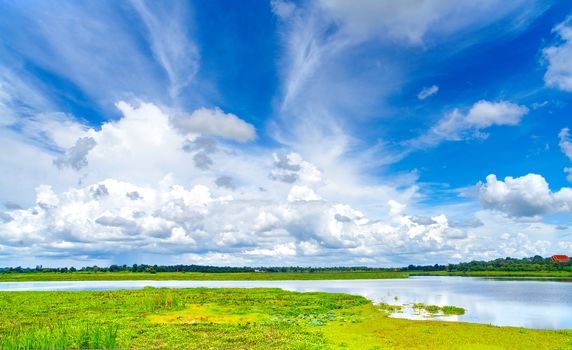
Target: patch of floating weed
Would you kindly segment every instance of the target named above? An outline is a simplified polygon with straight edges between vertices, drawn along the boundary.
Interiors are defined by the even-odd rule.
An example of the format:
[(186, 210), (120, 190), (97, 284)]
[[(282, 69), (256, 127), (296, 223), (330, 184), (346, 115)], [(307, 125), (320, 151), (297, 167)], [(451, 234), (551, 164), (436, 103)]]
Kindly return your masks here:
[(436, 316), (447, 315), (461, 315), (465, 314), (465, 309), (460, 307), (452, 306), (443, 306), (443, 307), (435, 305), (428, 305), (421, 303), (414, 303), (412, 306), (413, 310), (420, 312), (428, 312), (430, 317)]
[(464, 315), (465, 313), (465, 309), (461, 307), (451, 306), (444, 306), (443, 305), (442, 310), (445, 315)]
[(390, 314), (402, 312), (402, 310), (403, 306), (399, 305), (393, 305), (385, 303), (384, 304), (383, 302), (376, 305), (379, 310), (384, 312), (388, 314)]

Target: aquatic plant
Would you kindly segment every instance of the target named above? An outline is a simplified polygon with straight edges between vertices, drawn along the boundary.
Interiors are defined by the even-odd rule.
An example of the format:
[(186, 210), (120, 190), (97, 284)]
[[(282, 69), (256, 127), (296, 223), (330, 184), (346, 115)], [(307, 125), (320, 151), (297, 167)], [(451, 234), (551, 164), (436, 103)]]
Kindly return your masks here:
[(412, 306), (413, 309), (417, 311), (424, 311), (428, 313), (432, 316), (445, 315), (461, 315), (465, 314), (465, 309), (461, 307), (451, 306), (443, 306), (443, 307), (435, 305), (428, 305), (421, 303), (414, 303)]
[(381, 302), (382, 303), (377, 304), (378, 309), (381, 311), (383, 311), (389, 314), (400, 312), (402, 311), (403, 306), (401, 305), (393, 305)]
[(443, 314), (448, 315), (464, 315), (465, 313), (465, 309), (461, 307), (451, 306), (443, 306), (442, 309)]

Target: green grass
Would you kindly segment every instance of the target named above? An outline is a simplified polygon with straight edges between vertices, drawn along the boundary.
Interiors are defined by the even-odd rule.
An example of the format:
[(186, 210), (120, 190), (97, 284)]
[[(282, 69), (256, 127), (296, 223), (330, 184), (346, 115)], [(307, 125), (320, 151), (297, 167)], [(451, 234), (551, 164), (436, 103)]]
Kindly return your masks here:
[(12, 273), (0, 274), (0, 282), (41, 281), (76, 281), (99, 280), (325, 280), (370, 279), (408, 278), (409, 274), (405, 272), (394, 272), (390, 271), (376, 272), (365, 271), (363, 272), (332, 272), (310, 273), (262, 273), (248, 272), (226, 273), (174, 272), (150, 273), (114, 272), (90, 272), (54, 273), (47, 272), (45, 273), (40, 272), (36, 273)]
[(0, 292), (0, 349), (64, 348), (176, 349), (403, 349), (572, 349), (572, 331), (546, 331), (451, 322), (417, 321), (388, 318), (388, 306), (374, 304), (362, 297), (343, 294), (290, 292), (277, 289), (166, 289), (147, 288), (138, 290), (59, 292)]
[(76, 281), (99, 280), (326, 280), (373, 279), (406, 278), (410, 276), (432, 275), (443, 276), (503, 277), (533, 277), (572, 278), (572, 272), (560, 271), (518, 271), (514, 272), (506, 271), (488, 271), (454, 272), (441, 271), (431, 272), (409, 272), (387, 271), (356, 271), (352, 272), (330, 272), (308, 273), (265, 273), (245, 272), (219, 273), (181, 272), (139, 273), (127, 272), (78, 272), (58, 273), (48, 272), (26, 273), (0, 273), (0, 282), (37, 281)]
[(117, 325), (111, 325), (91, 324), (86, 322), (80, 323), (61, 323), (23, 327), (14, 327), (10, 329), (4, 334), (2, 344), (2, 349), (72, 349), (76, 348), (83, 349), (113, 349), (117, 348)]
[(411, 272), (410, 275), (413, 276), (428, 276), (432, 275), (443, 276), (462, 276), (485, 277), (541, 277), (564, 278), (572, 278), (572, 272), (566, 271), (477, 271), (459, 272), (437, 271), (431, 272)]

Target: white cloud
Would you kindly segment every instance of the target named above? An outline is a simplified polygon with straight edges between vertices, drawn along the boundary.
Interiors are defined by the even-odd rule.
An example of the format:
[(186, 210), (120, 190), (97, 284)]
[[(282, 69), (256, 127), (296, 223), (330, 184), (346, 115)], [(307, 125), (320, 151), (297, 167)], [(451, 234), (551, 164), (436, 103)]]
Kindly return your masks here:
[(528, 107), (517, 105), (506, 101), (492, 102), (482, 100), (473, 105), (466, 117), (465, 122), (470, 126), (478, 129), (485, 128), (495, 125), (508, 125), (513, 126), (519, 124), (523, 116), (528, 113)]
[[(37, 204), (27, 209), (10, 210), (6, 213), (11, 219), (0, 222), (0, 237), (5, 247), (6, 259), (13, 259), (22, 245), (27, 247), (27, 255), (41, 261), (47, 257), (77, 261), (101, 260), (129, 263), (132, 256), (153, 256), (166, 263), (187, 263), (255, 265), (315, 264), (336, 266), (342, 258), (345, 264), (358, 264), (365, 259), (371, 264), (433, 263), (449, 261), (459, 254), (463, 259), (544, 253), (551, 244), (545, 240), (532, 238), (539, 232), (557, 232), (555, 228), (542, 224), (509, 222), (507, 218), (491, 216), (483, 212), (476, 213), (481, 225), (461, 228), (454, 224), (443, 214), (435, 215), (425, 221), (395, 210), (386, 220), (372, 220), (360, 211), (346, 204), (334, 204), (325, 200), (291, 201), (285, 198), (243, 199), (214, 194), (216, 190), (202, 184), (188, 189), (178, 185), (168, 185), (164, 182), (151, 186), (138, 186), (125, 182), (108, 179), (98, 183), (56, 194), (49, 186), (40, 186), (37, 191)], [(97, 189), (104, 187), (108, 193), (104, 196), (96, 196)], [(135, 192), (141, 194), (137, 200), (130, 199), (127, 194)], [(520, 243), (527, 243), (527, 252), (517, 250)], [(564, 201), (559, 196), (571, 195), (563, 193), (554, 195), (556, 201)], [(498, 236), (504, 233), (507, 238), (499, 243)]]
[(419, 100), (424, 100), (429, 97), (435, 94), (439, 91), (439, 87), (436, 85), (431, 85), (433, 86), (421, 88), (422, 89), (417, 96)]
[(543, 50), (544, 59), (549, 63), (544, 78), (546, 85), (551, 87), (555, 87), (564, 91), (572, 92), (572, 63), (570, 59), (572, 56), (572, 16), (552, 29), (557, 33), (561, 40), (561, 43), (557, 45), (548, 47)]
[(300, 186), (297, 185), (293, 186), (288, 195), (288, 201), (292, 202), (301, 201), (317, 201), (321, 199), (313, 190), (305, 186)]
[(528, 174), (519, 178), (507, 177), (503, 180), (497, 180), (496, 176), (492, 174), (486, 177), (486, 183), (479, 183), (479, 197), (484, 207), (506, 213), (508, 215), (514, 217), (526, 217), (538, 220), (542, 215), (553, 212), (570, 212), (572, 208), (572, 190), (569, 188), (563, 188), (556, 192), (551, 191), (547, 182), (541, 175), (535, 174)]
[[(572, 140), (570, 137), (570, 133), (568, 128), (563, 128), (559, 134), (559, 144), (560, 148), (565, 155), (572, 161)], [(567, 175), (567, 180), (572, 182), (572, 167), (564, 167), (564, 171)]]
[(199, 108), (189, 115), (181, 115), (177, 116), (172, 119), (174, 125), (183, 133), (199, 133), (222, 137), (228, 139), (242, 142), (253, 141), (256, 137), (256, 132), (254, 126), (248, 123), (231, 113), (225, 113), (219, 108), (210, 109), (204, 108)]
[[(328, 247), (350, 246), (355, 247), (365, 244), (379, 244), (382, 250), (386, 238), (399, 239), (398, 228), (380, 224), (371, 225), (362, 213), (346, 205), (331, 205), (324, 201), (316, 201), (315, 194), (311, 190), (294, 186), (291, 191), (300, 193), (303, 198), (275, 200), (236, 200), (223, 196), (216, 197), (205, 185), (197, 185), (189, 190), (178, 185), (146, 187), (137, 186), (124, 182), (109, 179), (99, 183), (57, 194), (48, 186), (38, 186), (36, 205), (28, 209), (11, 210), (9, 214), (12, 220), (2, 223), (0, 236), (6, 245), (15, 246), (24, 243), (35, 250), (36, 254), (52, 253), (69, 256), (106, 254), (110, 257), (134, 251), (145, 253), (179, 254), (208, 252), (231, 253), (236, 256), (297, 257), (296, 245), (301, 243), (300, 252), (305, 255), (314, 255)], [(433, 227), (424, 230), (421, 225), (415, 225), (416, 232), (411, 236), (424, 242), (435, 241), (435, 244), (443, 244), (442, 238)], [(137, 200), (133, 200), (127, 195), (135, 192), (141, 194)], [(101, 188), (106, 188), (104, 196), (94, 195)], [(394, 237), (385, 237), (383, 232), (389, 233)]]
[(571, 252), (572, 250), (572, 242), (559, 242), (558, 245), (558, 247), (566, 251)]
[[(78, 187), (74, 181), (56, 187), (44, 185), (38, 187), (34, 204), (25, 209), (13, 208), (2, 214), (0, 238), (7, 246), (7, 260), (20, 253), (21, 245), (27, 246), (26, 256), (64, 261), (117, 261), (133, 258), (135, 254), (163, 256), (160, 261), (179, 261), (185, 257), (203, 261), (216, 257), (232, 257), (232, 261), (283, 265), (285, 257), (295, 264), (302, 258), (325, 264), (331, 262), (328, 257), (339, 252), (340, 248), (353, 249), (347, 252), (349, 264), (363, 258), (362, 253), (375, 256), (406, 244), (408, 227), (397, 221), (393, 225), (370, 221), (364, 213), (338, 201), (346, 198), (365, 207), (372, 205), (379, 211), (391, 196), (406, 203), (416, 189), (407, 189), (402, 193), (389, 186), (362, 186), (341, 170), (328, 177), (315, 165), (293, 152), (278, 153), (271, 150), (255, 150), (251, 155), (225, 144), (214, 144), (201, 135), (183, 136), (172, 125), (168, 115), (154, 104), (144, 103), (135, 106), (120, 101), (117, 105), (123, 115), (120, 120), (104, 123), (98, 131), (70, 125), (66, 138), (51, 136), (50, 141), (60, 146), (75, 147), (73, 141), (88, 137), (95, 141), (93, 147), (79, 158), (85, 172)], [(432, 229), (423, 230), (416, 226), (417, 231), (409, 248), (432, 245), (440, 249), (448, 243)], [(197, 170), (191, 162), (192, 152), (207, 150), (214, 160), (209, 171)], [(50, 164), (57, 154), (46, 153), (47, 162), (37, 169), (49, 169), (57, 178), (76, 173), (66, 168), (60, 170)], [(295, 183), (276, 181), (267, 176), (278, 169), (289, 170), (295, 178)], [(13, 148), (19, 150), (27, 143), (20, 141)], [(225, 179), (232, 179), (232, 193)], [(393, 211), (392, 218), (397, 219), (400, 214)], [(35, 186), (43, 181), (34, 179)]]
[(176, 2), (169, 4), (169, 6), (163, 6), (159, 3), (151, 3), (140, 0), (131, 0), (131, 3), (141, 18), (147, 30), (149, 43), (155, 58), (165, 71), (169, 79), (171, 86), (171, 96), (175, 97), (179, 94), (180, 90), (189, 84), (193, 79), (199, 67), (199, 56), (198, 47), (187, 37), (188, 24), (178, 19), (187, 11), (181, 4)]
[(513, 126), (519, 124), (523, 116), (528, 113), (528, 108), (520, 105), (505, 101), (493, 102), (481, 100), (474, 104), (465, 115), (459, 109), (455, 109), (441, 119), (425, 134), (415, 139), (407, 141), (406, 144), (416, 148), (436, 145), (445, 140), (456, 141), (474, 138), (484, 138), (488, 135), (481, 130), (494, 126)]
[[(278, 29), (283, 46), (280, 64), (281, 89), (275, 117), (269, 124), (273, 138), (303, 156), (331, 178), (338, 174), (336, 181), (338, 191), (344, 182), (357, 186), (359, 191), (373, 183), (378, 190), (381, 186), (368, 176), (374, 168), (379, 169), (402, 158), (412, 150), (436, 144), (446, 138), (441, 135), (428, 136), (419, 141), (410, 143), (405, 151), (381, 139), (373, 146), (363, 139), (363, 134), (373, 132), (367, 127), (378, 126), (381, 119), (395, 113), (388, 106), (391, 94), (404, 88), (403, 84), (419, 75), (419, 71), (402, 62), (413, 46), (421, 46), (425, 53), (431, 50), (460, 50), (482, 41), (490, 41), (526, 27), (532, 18), (542, 13), (548, 6), (529, 0), (520, 0), (508, 3), (497, 0), (484, 0), (468, 4), (451, 1), (418, 3), (368, 0), (355, 1), (322, 0), (313, 2), (302, 2), (290, 7), (285, 1), (270, 2), (278, 17)], [(484, 136), (475, 127), (463, 131), (463, 138)], [(362, 55), (366, 51), (375, 50), (376, 56)], [(396, 176), (392, 181), (406, 181), (404, 176)], [(354, 191), (346, 191), (345, 196), (351, 197)], [(440, 63), (443, 55), (434, 55)], [(283, 13), (279, 6), (289, 6)], [(462, 137), (451, 134), (450, 139)], [(423, 64), (412, 64), (418, 69)], [(495, 31), (489, 30), (494, 22)], [(391, 198), (384, 197), (384, 204)]]
[(296, 9), (296, 5), (293, 3), (288, 1), (278, 0), (272, 0), (270, 1), (272, 12), (279, 17), (285, 19), (292, 15), (293, 13)]
[[(157, 72), (154, 62), (141, 47), (140, 34), (133, 31), (133, 26), (125, 22), (122, 15), (125, 11), (118, 11), (115, 3), (68, 3), (61, 6), (54, 12), (46, 2), (33, 7), (8, 6), (4, 9), (14, 20), (6, 22), (6, 31), (19, 34), (7, 36), (15, 57), (21, 57), (37, 67), (65, 79), (78, 88), (87, 96), (96, 101), (111, 104), (110, 95), (116, 98), (136, 95), (141, 96), (155, 96), (159, 100), (166, 95), (161, 89), (162, 84), (158, 84), (162, 78)], [(181, 17), (172, 17), (169, 21), (180, 21)], [(26, 22), (27, 26), (21, 27), (21, 22)]]
[(279, 244), (271, 248), (261, 249), (260, 248), (244, 251), (244, 255), (264, 256), (277, 257), (289, 257), (296, 256), (297, 252), (296, 253), (296, 248), (294, 243), (286, 243), (284, 244)]
[[(86, 165), (82, 169), (81, 184), (77, 184), (78, 173), (68, 168), (58, 169), (50, 163), (60, 155), (35, 149), (47, 160), (26, 173), (37, 174), (47, 168), (52, 177), (31, 179), (29, 183), (38, 189), (32, 204), (22, 203), (23, 208), (8, 208), (0, 217), (0, 240), (4, 246), (1, 261), (59, 262), (63, 264), (87, 264), (132, 263), (146, 258), (163, 263), (194, 263), (256, 265), (310, 264), (327, 266), (343, 258), (345, 264), (402, 264), (406, 254), (408, 262), (445, 262), (470, 245), (474, 258), (491, 250), (487, 240), (470, 233), (490, 224), (483, 219), (484, 225), (461, 226), (438, 212), (425, 221), (407, 214), (406, 209), (419, 210), (410, 200), (416, 196), (417, 187), (393, 183), (376, 185), (353, 173), (358, 168), (347, 162), (336, 164), (340, 158), (317, 157), (320, 166), (296, 152), (256, 148), (248, 152), (233, 144), (217, 143), (203, 135), (183, 135), (173, 126), (171, 118), (165, 111), (150, 103), (130, 104), (121, 101), (117, 105), (123, 115), (121, 119), (104, 123), (98, 131), (70, 124), (66, 138), (54, 134), (48, 138), (60, 148), (73, 147), (75, 141), (84, 137), (91, 137), (96, 143), (85, 156)], [(194, 153), (207, 151), (213, 162), (207, 170), (197, 169), (192, 160)], [(552, 196), (562, 212), (570, 201), (570, 193), (562, 191)], [(16, 154), (27, 143), (19, 139), (10, 145)], [(278, 176), (293, 175), (295, 182), (276, 181), (270, 175)], [(2, 183), (15, 183), (7, 174), (2, 174)], [(31, 126), (27, 130), (43, 129)]]
[(274, 161), (274, 166), (270, 174), (270, 177), (275, 180), (287, 183), (293, 183), (297, 181), (304, 183), (316, 183), (322, 181), (322, 175), (319, 169), (311, 163), (304, 160), (302, 158), (299, 154), (294, 152), (286, 153), (281, 152), (276, 154), (276, 152), (272, 154)]
[(74, 146), (66, 150), (65, 154), (55, 160), (54, 161), (54, 165), (61, 169), (62, 168), (68, 166), (76, 170), (79, 170), (84, 167), (88, 165), (86, 157), (89, 152), (95, 147), (96, 143), (94, 139), (90, 137), (82, 137), (77, 140)]
[(480, 0), (467, 3), (462, 3), (452, 0), (430, 1), (403, 0), (399, 1), (383, 0), (365, 0), (355, 1), (333, 0), (318, 0), (320, 5), (343, 29), (348, 35), (358, 38), (366, 38), (370, 37), (387, 38), (412, 44), (422, 44), (428, 35), (441, 36), (452, 35), (463, 30), (481, 28), (501, 18), (521, 12), (536, 10), (534, 2), (518, 0), (509, 3), (498, 0)]
[(570, 132), (568, 128), (564, 128), (560, 131), (559, 136), (559, 145), (563, 153), (572, 161), (572, 140), (570, 137)]
[(564, 171), (567, 175), (567, 180), (572, 182), (572, 167), (566, 167), (565, 166)]

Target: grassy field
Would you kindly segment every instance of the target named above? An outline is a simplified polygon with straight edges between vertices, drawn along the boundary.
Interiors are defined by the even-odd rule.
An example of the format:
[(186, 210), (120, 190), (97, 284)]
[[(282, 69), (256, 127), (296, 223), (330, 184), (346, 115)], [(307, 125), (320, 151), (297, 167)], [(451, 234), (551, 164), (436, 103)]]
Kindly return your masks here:
[(564, 271), (479, 271), (459, 272), (437, 271), (432, 272), (413, 272), (409, 274), (413, 276), (418, 275), (427, 275), (450, 276), (461, 276), (484, 277), (539, 277), (562, 278), (572, 278), (572, 272)]
[(435, 349), (572, 349), (572, 331), (545, 331), (450, 322), (416, 321), (388, 318), (384, 306), (376, 306), (363, 297), (342, 294), (289, 292), (277, 289), (163, 289), (148, 288), (141, 290), (58, 292), (0, 292), (0, 346), (4, 349), (63, 348), (200, 349)]
[(406, 278), (410, 275), (406, 272), (342, 272), (320, 273), (269, 273), (247, 272), (217, 273), (180, 272), (143, 273), (121, 272), (101, 272), (45, 273), (40, 272), (38, 273), (12, 273), (0, 274), (0, 282), (41, 281), (77, 281), (100, 280), (320, 280), (373, 279)]
[(56, 273), (41, 272), (37, 273), (6, 273), (0, 274), (0, 282), (37, 281), (73, 281), (96, 280), (327, 280), (372, 279), (405, 278), (412, 276), (430, 275), (447, 276), (499, 277), (533, 277), (572, 278), (572, 272), (556, 271), (509, 272), (501, 271), (492, 271), (452, 272), (443, 271), (429, 272), (397, 272), (389, 271), (377, 272), (365, 271), (363, 272), (331, 272), (309, 273), (263, 273), (245, 272), (219, 273), (181, 272), (143, 273), (121, 272), (90, 272)]

